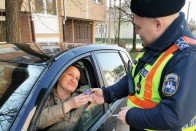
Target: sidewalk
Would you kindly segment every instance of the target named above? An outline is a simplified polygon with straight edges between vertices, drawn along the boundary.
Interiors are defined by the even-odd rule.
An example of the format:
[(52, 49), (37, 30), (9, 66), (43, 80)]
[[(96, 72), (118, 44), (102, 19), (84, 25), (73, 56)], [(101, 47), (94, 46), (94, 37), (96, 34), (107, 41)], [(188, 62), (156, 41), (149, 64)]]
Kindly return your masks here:
[[(139, 49), (143, 48), (142, 43), (137, 43), (136, 46), (137, 49)], [(132, 49), (132, 45), (126, 45), (126, 49), (128, 52)]]

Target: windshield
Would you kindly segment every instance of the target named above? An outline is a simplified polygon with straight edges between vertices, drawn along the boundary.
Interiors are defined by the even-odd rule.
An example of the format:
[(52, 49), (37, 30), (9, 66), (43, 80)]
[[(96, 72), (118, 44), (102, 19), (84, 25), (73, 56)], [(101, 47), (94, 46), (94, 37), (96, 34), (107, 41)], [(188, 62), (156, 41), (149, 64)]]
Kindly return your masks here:
[(15, 118), (17, 114), (32, 88), (44, 68), (43, 66), (39, 66), (22, 64), (0, 62), (0, 130), (8, 130), (12, 122)]

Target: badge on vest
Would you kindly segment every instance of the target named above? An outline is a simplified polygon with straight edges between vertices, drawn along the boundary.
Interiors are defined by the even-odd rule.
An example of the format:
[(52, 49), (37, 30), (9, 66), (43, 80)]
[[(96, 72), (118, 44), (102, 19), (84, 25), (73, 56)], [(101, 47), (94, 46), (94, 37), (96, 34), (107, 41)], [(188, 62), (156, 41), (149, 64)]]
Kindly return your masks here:
[(189, 47), (189, 45), (184, 41), (185, 40), (181, 37), (177, 39), (176, 42), (175, 42), (179, 49), (182, 50), (185, 48)]
[(167, 74), (169, 75), (165, 76), (163, 84), (162, 91), (165, 96), (171, 96), (175, 94), (177, 92), (179, 84), (179, 76), (177, 74), (171, 73), (172, 74)]
[(145, 78), (148, 73), (148, 70), (144, 68), (143, 68), (140, 73), (141, 76)]

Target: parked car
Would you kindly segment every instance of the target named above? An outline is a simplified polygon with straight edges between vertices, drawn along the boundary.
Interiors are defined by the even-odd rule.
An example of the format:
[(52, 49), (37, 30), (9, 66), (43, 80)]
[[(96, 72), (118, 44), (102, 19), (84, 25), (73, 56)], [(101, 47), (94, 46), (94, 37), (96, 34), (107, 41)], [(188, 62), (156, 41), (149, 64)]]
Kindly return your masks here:
[[(74, 48), (62, 51), (58, 46), (49, 47), (34, 43), (28, 43), (24, 44), (17, 43), (13, 44), (0, 44), (0, 130), (6, 131), (9, 130), (15, 131), (26, 130), (37, 130), (36, 123), (48, 97), (59, 77), (72, 63), (77, 63), (81, 66), (82, 70), (80, 85), (77, 90), (82, 90), (81, 87), (92, 88), (96, 87), (101, 88), (106, 88), (121, 79), (126, 73), (126, 65), (130, 58), (128, 53), (123, 48), (114, 46), (104, 45), (95, 45), (93, 44)], [(105, 104), (99, 105), (88, 103), (87, 107), (82, 114), (76, 128), (81, 131), (85, 131), (88, 130), (93, 131), (97, 130), (102, 131), (112, 131), (119, 127), (117, 118), (112, 116), (112, 114), (117, 114), (122, 106), (126, 105), (126, 99), (124, 98), (110, 104)]]

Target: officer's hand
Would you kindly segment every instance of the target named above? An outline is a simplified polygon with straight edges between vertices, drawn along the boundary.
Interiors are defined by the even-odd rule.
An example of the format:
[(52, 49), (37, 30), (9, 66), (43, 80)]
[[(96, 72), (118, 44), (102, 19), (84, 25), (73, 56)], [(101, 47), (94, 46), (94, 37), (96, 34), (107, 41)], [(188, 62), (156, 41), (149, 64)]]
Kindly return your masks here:
[(118, 117), (116, 117), (120, 120), (122, 120), (120, 121), (124, 124), (128, 124), (126, 122), (126, 119), (125, 118), (127, 113), (130, 108), (131, 107), (122, 107), (120, 112), (119, 113)]
[(91, 102), (95, 104), (103, 104), (104, 102), (103, 92), (102, 89), (98, 88), (93, 88), (90, 90), (94, 92), (94, 93), (90, 95), (91, 99)]

